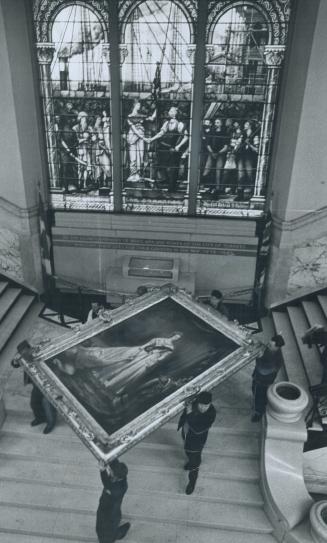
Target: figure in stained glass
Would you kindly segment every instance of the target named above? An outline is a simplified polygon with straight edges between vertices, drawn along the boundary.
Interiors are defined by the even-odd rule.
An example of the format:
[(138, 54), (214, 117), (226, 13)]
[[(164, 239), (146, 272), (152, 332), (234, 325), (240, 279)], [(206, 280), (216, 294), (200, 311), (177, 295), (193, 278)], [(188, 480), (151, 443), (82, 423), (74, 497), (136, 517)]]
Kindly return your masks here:
[(147, 140), (150, 145), (154, 141), (159, 140), (157, 148), (157, 160), (159, 180), (165, 180), (168, 184), (168, 192), (174, 192), (177, 188), (180, 169), (183, 155), (187, 150), (188, 136), (188, 131), (185, 123), (179, 119), (179, 112), (177, 107), (171, 107), (168, 112), (168, 119), (163, 124), (159, 132), (151, 138)]

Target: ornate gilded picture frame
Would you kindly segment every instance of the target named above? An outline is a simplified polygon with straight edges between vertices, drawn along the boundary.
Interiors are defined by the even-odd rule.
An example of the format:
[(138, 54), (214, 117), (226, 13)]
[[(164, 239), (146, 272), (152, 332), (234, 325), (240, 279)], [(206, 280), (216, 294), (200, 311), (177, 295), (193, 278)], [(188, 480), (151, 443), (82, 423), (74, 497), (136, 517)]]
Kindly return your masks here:
[(29, 347), (28, 342), (20, 351), (22, 356), (21, 363), (28, 374), (98, 460), (108, 463), (132, 447), (150, 433), (183, 410), (185, 401), (195, 396), (201, 391), (211, 389), (256, 358), (262, 349), (262, 344), (254, 339), (245, 328), (228, 321), (212, 308), (196, 301), (188, 294), (170, 286), (144, 295), (112, 311), (106, 311), (89, 324), (82, 325), (75, 333), (66, 334), (42, 347)]

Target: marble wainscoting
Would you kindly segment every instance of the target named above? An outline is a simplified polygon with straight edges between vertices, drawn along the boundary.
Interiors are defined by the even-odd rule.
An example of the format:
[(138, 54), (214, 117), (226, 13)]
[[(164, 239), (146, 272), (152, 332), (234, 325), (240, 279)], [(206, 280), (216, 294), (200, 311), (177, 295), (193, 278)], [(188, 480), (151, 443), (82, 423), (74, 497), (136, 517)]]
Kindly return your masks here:
[(23, 281), (23, 269), (20, 251), (20, 245), (19, 236), (15, 233), (5, 228), (1, 227), (0, 230), (0, 273), (3, 273), (19, 281)]
[(327, 268), (327, 235), (318, 239), (304, 242), (304, 243), (294, 248), (293, 257), (289, 276), (288, 287), (288, 294), (290, 295), (300, 289), (307, 288), (321, 288), (326, 286)]

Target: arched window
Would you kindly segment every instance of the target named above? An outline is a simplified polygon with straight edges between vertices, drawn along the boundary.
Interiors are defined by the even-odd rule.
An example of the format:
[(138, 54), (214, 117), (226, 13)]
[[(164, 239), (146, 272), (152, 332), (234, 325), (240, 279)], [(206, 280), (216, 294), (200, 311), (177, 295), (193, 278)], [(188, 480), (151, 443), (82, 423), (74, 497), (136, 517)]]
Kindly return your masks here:
[[(207, 25), (207, 55), (202, 133), (201, 158), (199, 168), (199, 203), (198, 211), (207, 213), (217, 208), (232, 207), (244, 207), (257, 196), (262, 197), (264, 193), (271, 139), (274, 108), (278, 81), (277, 72), (272, 80), (266, 56), (273, 38), (273, 27), (268, 15), (262, 7), (262, 2), (249, 2), (245, 0), (232, 3), (228, 2)], [(265, 163), (265, 171), (259, 171), (259, 166), (264, 157)], [(260, 188), (257, 182), (260, 175)]]
[(86, 5), (74, 3), (60, 8), (48, 20), (48, 42), (38, 42), (38, 47), (47, 139), (50, 179), (50, 187), (57, 196), (64, 194), (79, 194), (81, 198), (76, 203), (77, 207), (82, 206), (86, 196), (98, 195), (101, 190), (109, 195), (112, 182), (110, 98), (110, 85), (109, 54), (105, 28), (98, 15)]
[[(48, 155), (50, 186), (53, 206), (62, 209), (86, 209), (167, 214), (238, 215), (244, 210), (256, 217), (253, 210), (262, 211), (267, 180), (280, 67), (283, 58), (289, 17), (288, 0), (209, 0), (198, 5), (197, 0), (124, 0), (76, 2), (61, 0), (33, 0)], [(200, 97), (196, 104), (192, 102), (194, 96)]]
[(172, 1), (148, 0), (137, 5), (130, 13), (122, 29), (123, 62), (121, 67), (122, 87), (122, 126), (124, 198), (125, 207), (143, 209), (151, 203), (159, 207), (164, 205), (169, 213), (169, 206), (175, 209), (184, 198), (187, 190), (188, 174), (188, 157), (193, 69), (192, 54), (192, 28), (184, 12), (178, 4)]

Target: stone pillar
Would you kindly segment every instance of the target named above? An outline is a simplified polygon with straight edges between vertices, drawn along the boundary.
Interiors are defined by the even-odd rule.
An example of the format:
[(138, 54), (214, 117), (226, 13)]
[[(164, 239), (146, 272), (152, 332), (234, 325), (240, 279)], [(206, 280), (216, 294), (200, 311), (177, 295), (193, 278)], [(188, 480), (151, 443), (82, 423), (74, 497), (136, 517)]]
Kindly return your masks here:
[(268, 191), (270, 194), (273, 228), (269, 267), (266, 274), (266, 291), (265, 302), (266, 306), (282, 301), (288, 296), (301, 295), (301, 290), (313, 290), (324, 285), (326, 280), (325, 265), (327, 241), (326, 173), (327, 169), (326, 93), (327, 77), (326, 47), (327, 2), (323, 0), (297, 0), (291, 18), (288, 46), (286, 52), (280, 91), (277, 118), (275, 125)]
[(310, 514), (311, 534), (315, 543), (327, 543), (327, 500), (323, 500), (316, 503), (311, 507)]
[(251, 201), (257, 203), (263, 203), (265, 199), (263, 192), (266, 184), (267, 178), (268, 163), (270, 152), (273, 124), (276, 106), (276, 97), (278, 86), (280, 68), (284, 57), (285, 46), (281, 45), (269, 45), (265, 47), (264, 55), (267, 68), (267, 82), (260, 137), (260, 143), (254, 193), (254, 195)]
[(23, 0), (0, 0), (0, 75), (1, 79), (0, 92), (1, 113), (0, 134), (0, 246), (0, 266), (4, 273), (27, 286), (42, 292), (43, 285), (39, 241), (38, 198), (38, 183), (45, 187), (47, 182), (46, 154), (38, 86), (38, 74), (33, 37), (31, 5)]
[(313, 501), (306, 488), (303, 475), (303, 445), (307, 438), (307, 433), (304, 418), (305, 410), (308, 404), (308, 396), (302, 388), (289, 382), (282, 382), (272, 385), (268, 390), (268, 404), (264, 432), (262, 440), (261, 465), (261, 483), (266, 512), (275, 529), (275, 535), (279, 541), (282, 541), (285, 534), (303, 520), (308, 513)]
[(52, 43), (42, 42), (37, 44), (37, 55), (40, 68), (41, 82), (41, 89), (43, 105), (45, 125), (48, 160), (49, 165), (50, 185), (51, 188), (60, 188), (58, 170), (58, 160), (56, 146), (56, 139), (54, 129), (54, 118), (52, 98), (51, 71), (51, 62), (52, 62), (55, 49), (55, 45)]

